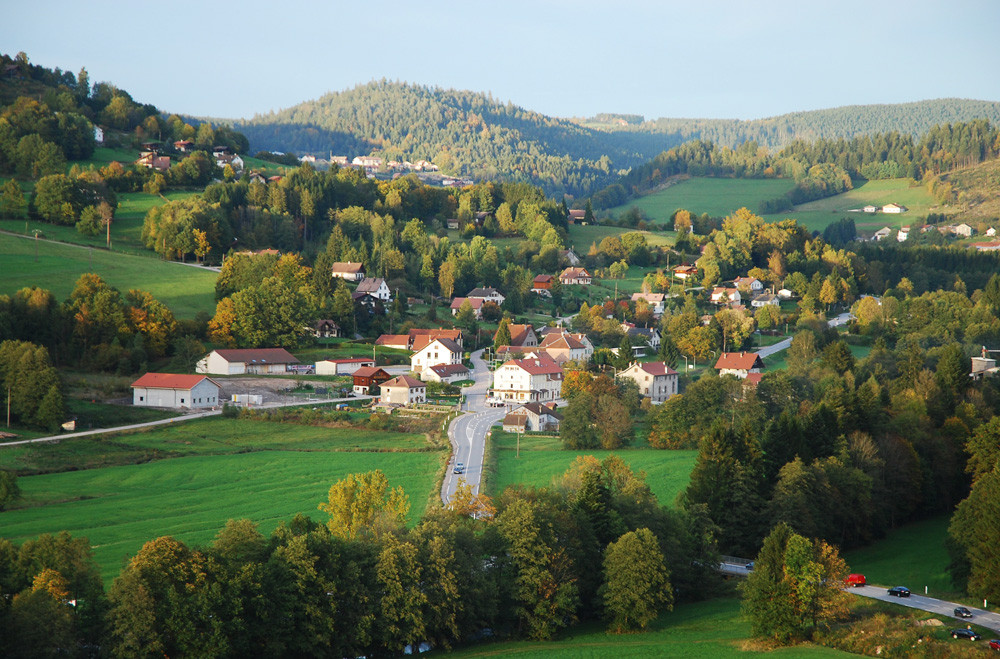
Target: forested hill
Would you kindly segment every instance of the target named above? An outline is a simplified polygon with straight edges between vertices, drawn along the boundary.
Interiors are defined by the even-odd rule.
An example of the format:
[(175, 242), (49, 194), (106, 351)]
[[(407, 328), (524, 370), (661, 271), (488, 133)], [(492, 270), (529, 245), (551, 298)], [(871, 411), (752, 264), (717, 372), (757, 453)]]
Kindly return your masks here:
[(552, 118), (508, 103), (504, 104), (486, 94), (383, 81), (365, 84), (238, 124), (251, 141), (252, 150), (274, 150), (321, 155), (380, 155), (388, 159), (431, 160), (447, 173), (479, 179), (500, 179), (532, 182), (555, 194), (566, 192), (575, 195), (594, 189), (616, 177), (616, 171), (647, 160), (648, 156), (617, 145), (629, 142), (566, 120)]
[(1000, 123), (1000, 102), (949, 98), (898, 104), (858, 105), (789, 114), (754, 120), (662, 118), (643, 122), (629, 120), (623, 125), (608, 121), (605, 115), (581, 121), (582, 126), (595, 128), (599, 127), (616, 134), (627, 134), (633, 137), (632, 148), (644, 153), (665, 149), (697, 138), (721, 146), (734, 147), (746, 141), (755, 141), (758, 145), (773, 149), (781, 148), (796, 140), (813, 141), (821, 139), (849, 139), (861, 136), (894, 132), (915, 137), (925, 134), (935, 125), (970, 121), (974, 119), (986, 119), (995, 124)]

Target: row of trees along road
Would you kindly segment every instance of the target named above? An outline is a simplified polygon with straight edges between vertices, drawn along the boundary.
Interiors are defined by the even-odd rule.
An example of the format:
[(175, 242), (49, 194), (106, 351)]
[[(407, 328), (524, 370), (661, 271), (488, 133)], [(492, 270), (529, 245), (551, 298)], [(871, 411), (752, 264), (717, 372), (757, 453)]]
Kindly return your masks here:
[(615, 456), (599, 462), (590, 456), (578, 459), (552, 489), (510, 488), (494, 503), (463, 485), (449, 508), (431, 510), (412, 530), (405, 527), (410, 502), (399, 488), (391, 488), (381, 471), (352, 475), (333, 485), (319, 508), (330, 516), (326, 524), (298, 515), (265, 537), (248, 520), (231, 520), (207, 547), (194, 548), (167, 536), (149, 541), (124, 567), (105, 598), (85, 539), (49, 535), (18, 547), (0, 538), (0, 591), (14, 597), (0, 597), (0, 653), (15, 657), (27, 647), (34, 653), (77, 654), (96, 645), (112, 656), (348, 656), (396, 654), (423, 641), (440, 648), (486, 636), (548, 639), (576, 620), (603, 619), (615, 633), (642, 629), (675, 602), (710, 592), (717, 580), (712, 530), (704, 515), (660, 506), (642, 479)]

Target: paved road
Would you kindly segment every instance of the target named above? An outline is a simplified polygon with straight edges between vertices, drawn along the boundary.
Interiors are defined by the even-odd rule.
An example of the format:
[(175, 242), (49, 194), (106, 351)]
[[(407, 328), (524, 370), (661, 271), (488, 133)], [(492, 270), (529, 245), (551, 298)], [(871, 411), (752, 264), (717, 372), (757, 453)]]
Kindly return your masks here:
[[(442, 488), (442, 500), (446, 505), (453, 495), (460, 479), (466, 480), (472, 487), (474, 492), (478, 493), (482, 477), (486, 436), (495, 422), (501, 420), (505, 413), (505, 408), (492, 408), (486, 406), (486, 393), (491, 384), (492, 375), (482, 358), (483, 350), (472, 353), (473, 370), (472, 374), (475, 384), (463, 389), (466, 399), (466, 408), (469, 413), (456, 417), (449, 426), (449, 436), (453, 450), (453, 461), (449, 466)], [(454, 465), (457, 461), (465, 465), (464, 474), (454, 474)]]
[[(108, 428), (90, 430), (31, 439), (0, 443), (0, 448), (35, 443), (57, 441), (68, 439), (139, 429), (219, 415), (221, 414), (221, 408), (202, 412), (195, 412), (165, 419), (154, 421)], [(358, 396), (356, 397), (329, 399), (314, 399), (282, 403), (270, 403), (252, 407), (252, 409), (267, 409), (281, 407), (300, 406), (366, 400), (372, 396)]]
[[(770, 346), (764, 347), (758, 350), (758, 354), (761, 358), (765, 358), (790, 347), (792, 339), (789, 338)], [(847, 323), (851, 317), (851, 313), (843, 313), (828, 321), (829, 326), (836, 327)]]
[(967, 624), (973, 624), (1000, 632), (1000, 614), (969, 607), (974, 617), (970, 619), (962, 619), (954, 616), (954, 609), (962, 604), (914, 594), (907, 598), (901, 598), (887, 595), (887, 587), (870, 585), (858, 588), (851, 588), (847, 591), (854, 594), (908, 607), (926, 611), (957, 620), (961, 623), (953, 626), (963, 627)]

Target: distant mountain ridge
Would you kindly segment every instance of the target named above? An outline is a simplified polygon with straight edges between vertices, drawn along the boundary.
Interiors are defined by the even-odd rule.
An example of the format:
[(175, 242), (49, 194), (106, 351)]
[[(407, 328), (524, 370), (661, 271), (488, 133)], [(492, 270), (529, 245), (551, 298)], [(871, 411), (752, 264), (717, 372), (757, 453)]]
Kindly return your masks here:
[[(697, 138), (731, 147), (752, 139), (765, 148), (778, 149), (797, 139), (844, 138), (892, 131), (917, 136), (937, 124), (984, 118), (1000, 124), (1000, 103), (965, 99), (940, 99), (901, 104), (862, 105), (793, 113), (763, 119), (747, 120), (663, 118), (639, 123), (634, 115), (600, 115), (604, 122), (555, 118), (495, 99), (489, 94), (382, 80), (372, 82), (234, 124), (250, 139), (252, 151), (262, 150), (349, 156), (376, 154), (388, 159), (431, 160), (447, 173), (483, 180), (499, 179), (532, 182), (552, 194), (586, 195), (616, 180), (620, 172), (653, 159), (663, 151)], [(630, 119), (622, 125), (609, 125), (606, 118), (622, 116)]]

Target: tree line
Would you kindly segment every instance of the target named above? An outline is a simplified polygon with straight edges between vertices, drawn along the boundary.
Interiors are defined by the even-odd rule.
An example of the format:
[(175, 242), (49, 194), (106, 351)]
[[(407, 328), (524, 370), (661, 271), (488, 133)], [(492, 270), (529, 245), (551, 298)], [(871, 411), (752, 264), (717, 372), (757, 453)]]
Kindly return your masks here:
[(698, 598), (717, 584), (712, 528), (703, 515), (660, 506), (641, 476), (613, 455), (601, 463), (589, 456), (578, 460), (552, 488), (509, 488), (494, 502), (463, 485), (450, 506), (431, 510), (412, 528), (405, 527), (409, 502), (400, 488), (391, 488), (381, 471), (350, 475), (332, 486), (320, 509), (329, 516), (324, 523), (299, 514), (265, 537), (249, 520), (230, 520), (210, 544), (194, 548), (168, 536), (151, 540), (127, 562), (105, 595), (85, 539), (46, 535), (18, 546), (0, 538), (0, 593), (0, 648), (7, 657), (33, 653), (87, 654), (97, 652), (114, 656), (192, 655), (213, 656), (375, 656), (394, 655), (426, 643), (441, 649), (486, 638), (548, 639), (576, 620), (603, 620), (614, 633), (641, 630), (675, 602)]

